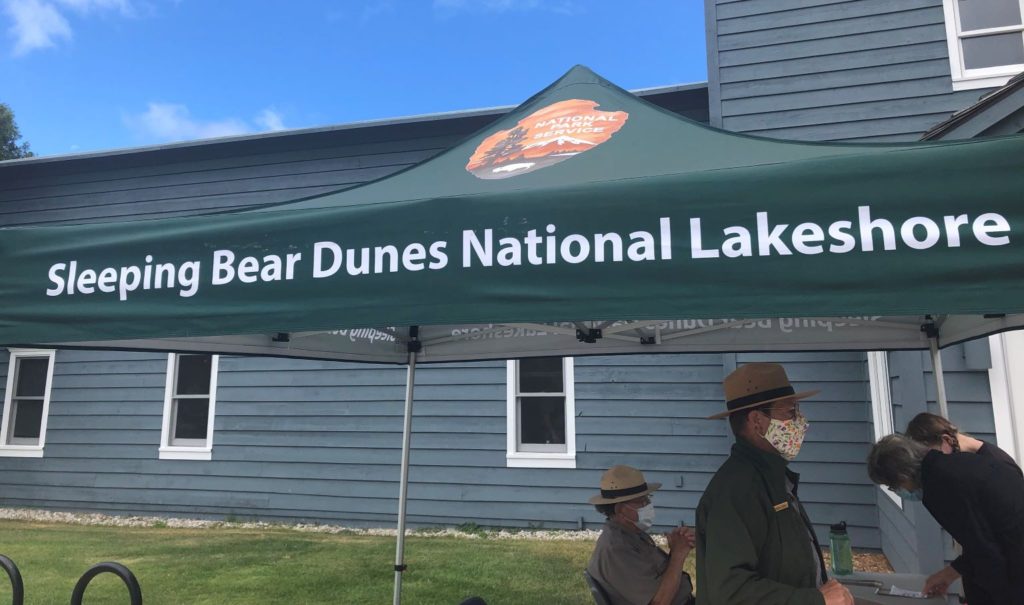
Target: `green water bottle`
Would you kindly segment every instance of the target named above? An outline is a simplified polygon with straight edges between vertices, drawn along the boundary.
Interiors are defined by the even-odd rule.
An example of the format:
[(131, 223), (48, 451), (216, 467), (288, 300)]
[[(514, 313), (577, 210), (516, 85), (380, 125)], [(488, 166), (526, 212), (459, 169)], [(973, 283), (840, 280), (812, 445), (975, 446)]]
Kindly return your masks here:
[(851, 544), (847, 531), (847, 523), (844, 521), (839, 523), (831, 525), (829, 538), (831, 554), (831, 570), (834, 575), (848, 575), (853, 573), (853, 558)]

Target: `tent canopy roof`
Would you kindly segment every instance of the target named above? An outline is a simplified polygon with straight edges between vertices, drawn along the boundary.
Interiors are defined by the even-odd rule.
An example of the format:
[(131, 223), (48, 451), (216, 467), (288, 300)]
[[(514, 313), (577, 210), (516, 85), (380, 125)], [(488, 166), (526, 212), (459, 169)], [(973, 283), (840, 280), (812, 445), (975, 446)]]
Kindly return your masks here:
[(424, 361), (552, 355), (701, 351), (926, 348), (922, 324), (935, 325), (944, 344), (1020, 326), (1024, 309), (1021, 238), (1024, 136), (945, 143), (865, 145), (786, 142), (733, 134), (691, 122), (640, 100), (581, 66), (494, 123), (441, 155), (381, 180), (344, 191), (242, 212), (179, 219), (0, 230), (0, 262), (8, 269), (0, 285), (0, 344), (191, 350), (393, 362), (405, 361), (410, 326), (418, 326)]

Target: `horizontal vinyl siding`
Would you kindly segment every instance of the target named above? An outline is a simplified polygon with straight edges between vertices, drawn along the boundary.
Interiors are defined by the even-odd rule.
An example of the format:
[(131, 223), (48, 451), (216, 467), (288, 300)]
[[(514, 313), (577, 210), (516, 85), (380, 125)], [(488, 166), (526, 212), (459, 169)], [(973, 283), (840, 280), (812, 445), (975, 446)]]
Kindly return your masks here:
[[(204, 160), (184, 159), (178, 163), (133, 168), (115, 167), (109, 170), (93, 170), (10, 181), (0, 185), (0, 225), (46, 224), (163, 218), (283, 202), (348, 188), (392, 173), (437, 154), (472, 131), (468, 130), (431, 137), (366, 144), (340, 145), (324, 149), (249, 154)], [(481, 127), (485, 122), (473, 123)]]
[[(478, 114), (413, 121), (401, 124), (360, 126), (315, 132), (284, 133), (270, 137), (206, 143), (79, 158), (74, 157), (0, 166), (0, 226), (16, 226), (166, 218), (240, 209), (248, 207), (285, 202), (350, 188), (388, 175), (433, 157), (501, 117), (503, 109)], [(651, 102), (691, 119), (707, 122), (707, 90), (700, 87), (645, 95)]]
[(910, 573), (916, 571), (919, 567), (917, 563), (916, 530), (910, 518), (911, 512), (900, 508), (890, 498), (879, 492), (878, 501), (881, 542), (883, 550), (894, 570), (898, 572)]
[(594, 492), (602, 472), (614, 464), (627, 464), (643, 470), (648, 481), (662, 482), (663, 486), (655, 499), (659, 524), (694, 523), (694, 511), (709, 478), (727, 455), (729, 444), (720, 431), (720, 423), (703, 419), (721, 408), (722, 355), (582, 357), (576, 360), (576, 412), (578, 480), (590, 491), (573, 506), (575, 516), (584, 516), (593, 526), (601, 522), (600, 516), (586, 501)]
[[(356, 525), (393, 525), (397, 503), (405, 371), (399, 367), (263, 358), (221, 357), (212, 461), (158, 460), (167, 355), (157, 353), (58, 351), (44, 459), (0, 458), (0, 504), (104, 512), (220, 517), (229, 516), (286, 521), (308, 520)], [(578, 358), (576, 363), (577, 469), (505, 468), (505, 367), (503, 362), (449, 364), (418, 368), (414, 413), (408, 514), (412, 525), (474, 523), (497, 526), (565, 528), (597, 527), (602, 519), (586, 501), (594, 493), (602, 471), (615, 464), (631, 464), (665, 485), (657, 499), (659, 524), (693, 523), (693, 512), (707, 483), (728, 454), (731, 443), (726, 422), (704, 419), (721, 408), (722, 354)], [(739, 356), (739, 362), (770, 358), (784, 362), (798, 389), (822, 389), (805, 410), (814, 425), (795, 469), (803, 476), (801, 495), (823, 537), (830, 522), (847, 519), (856, 546), (880, 547), (874, 492), (864, 476), (862, 462), (870, 429), (863, 355), (852, 353)]]
[[(956, 345), (942, 350), (943, 375), (947, 396), (950, 420), (962, 430), (986, 441), (995, 442), (995, 429), (987, 369), (971, 368), (966, 362), (964, 345)], [(894, 368), (906, 368), (909, 373), (914, 368), (919, 368), (919, 374), (899, 377), (894, 384), (894, 430), (902, 432), (912, 417), (923, 410), (939, 415), (934, 374), (931, 368), (930, 353), (921, 351), (890, 353), (890, 362)], [(906, 384), (898, 384), (899, 380), (921, 382), (910, 387)], [(909, 399), (923, 396), (928, 406), (923, 408), (923, 402)]]
[(956, 111), (974, 103), (984, 90), (952, 91), (942, 0), (752, 1), (733, 2), (717, 0), (716, 25), (722, 125), (728, 130), (784, 139), (889, 142), (914, 140)]

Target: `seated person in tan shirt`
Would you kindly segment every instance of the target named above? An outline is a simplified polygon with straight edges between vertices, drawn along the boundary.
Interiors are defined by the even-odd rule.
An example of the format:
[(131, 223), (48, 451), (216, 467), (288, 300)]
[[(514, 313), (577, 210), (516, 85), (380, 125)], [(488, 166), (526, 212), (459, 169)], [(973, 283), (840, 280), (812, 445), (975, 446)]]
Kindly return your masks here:
[(692, 528), (679, 527), (666, 535), (670, 549), (669, 554), (656, 545), (648, 533), (654, 521), (654, 512), (651, 493), (662, 487), (660, 483), (647, 483), (639, 470), (625, 465), (618, 465), (605, 472), (601, 481), (601, 493), (589, 500), (607, 519), (587, 568), (589, 575), (604, 589), (613, 605), (685, 605), (692, 602), (692, 585), (689, 577), (683, 570), (683, 562), (695, 544), (695, 535)]

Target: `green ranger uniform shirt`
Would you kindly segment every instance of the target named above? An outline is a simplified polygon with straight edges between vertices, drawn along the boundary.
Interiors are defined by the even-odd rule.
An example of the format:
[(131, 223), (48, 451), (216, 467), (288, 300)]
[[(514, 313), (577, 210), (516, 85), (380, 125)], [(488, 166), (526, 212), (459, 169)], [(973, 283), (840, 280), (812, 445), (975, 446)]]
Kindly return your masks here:
[[(786, 460), (780, 456), (760, 450), (741, 439), (733, 446), (731, 455), (714, 476), (700, 501), (697, 511), (697, 558), (698, 604), (703, 605), (824, 605), (824, 599), (818, 588), (818, 578), (827, 579), (818, 543), (805, 512), (796, 497), (799, 475), (788, 470)], [(792, 493), (787, 488), (787, 478), (792, 485)]]

